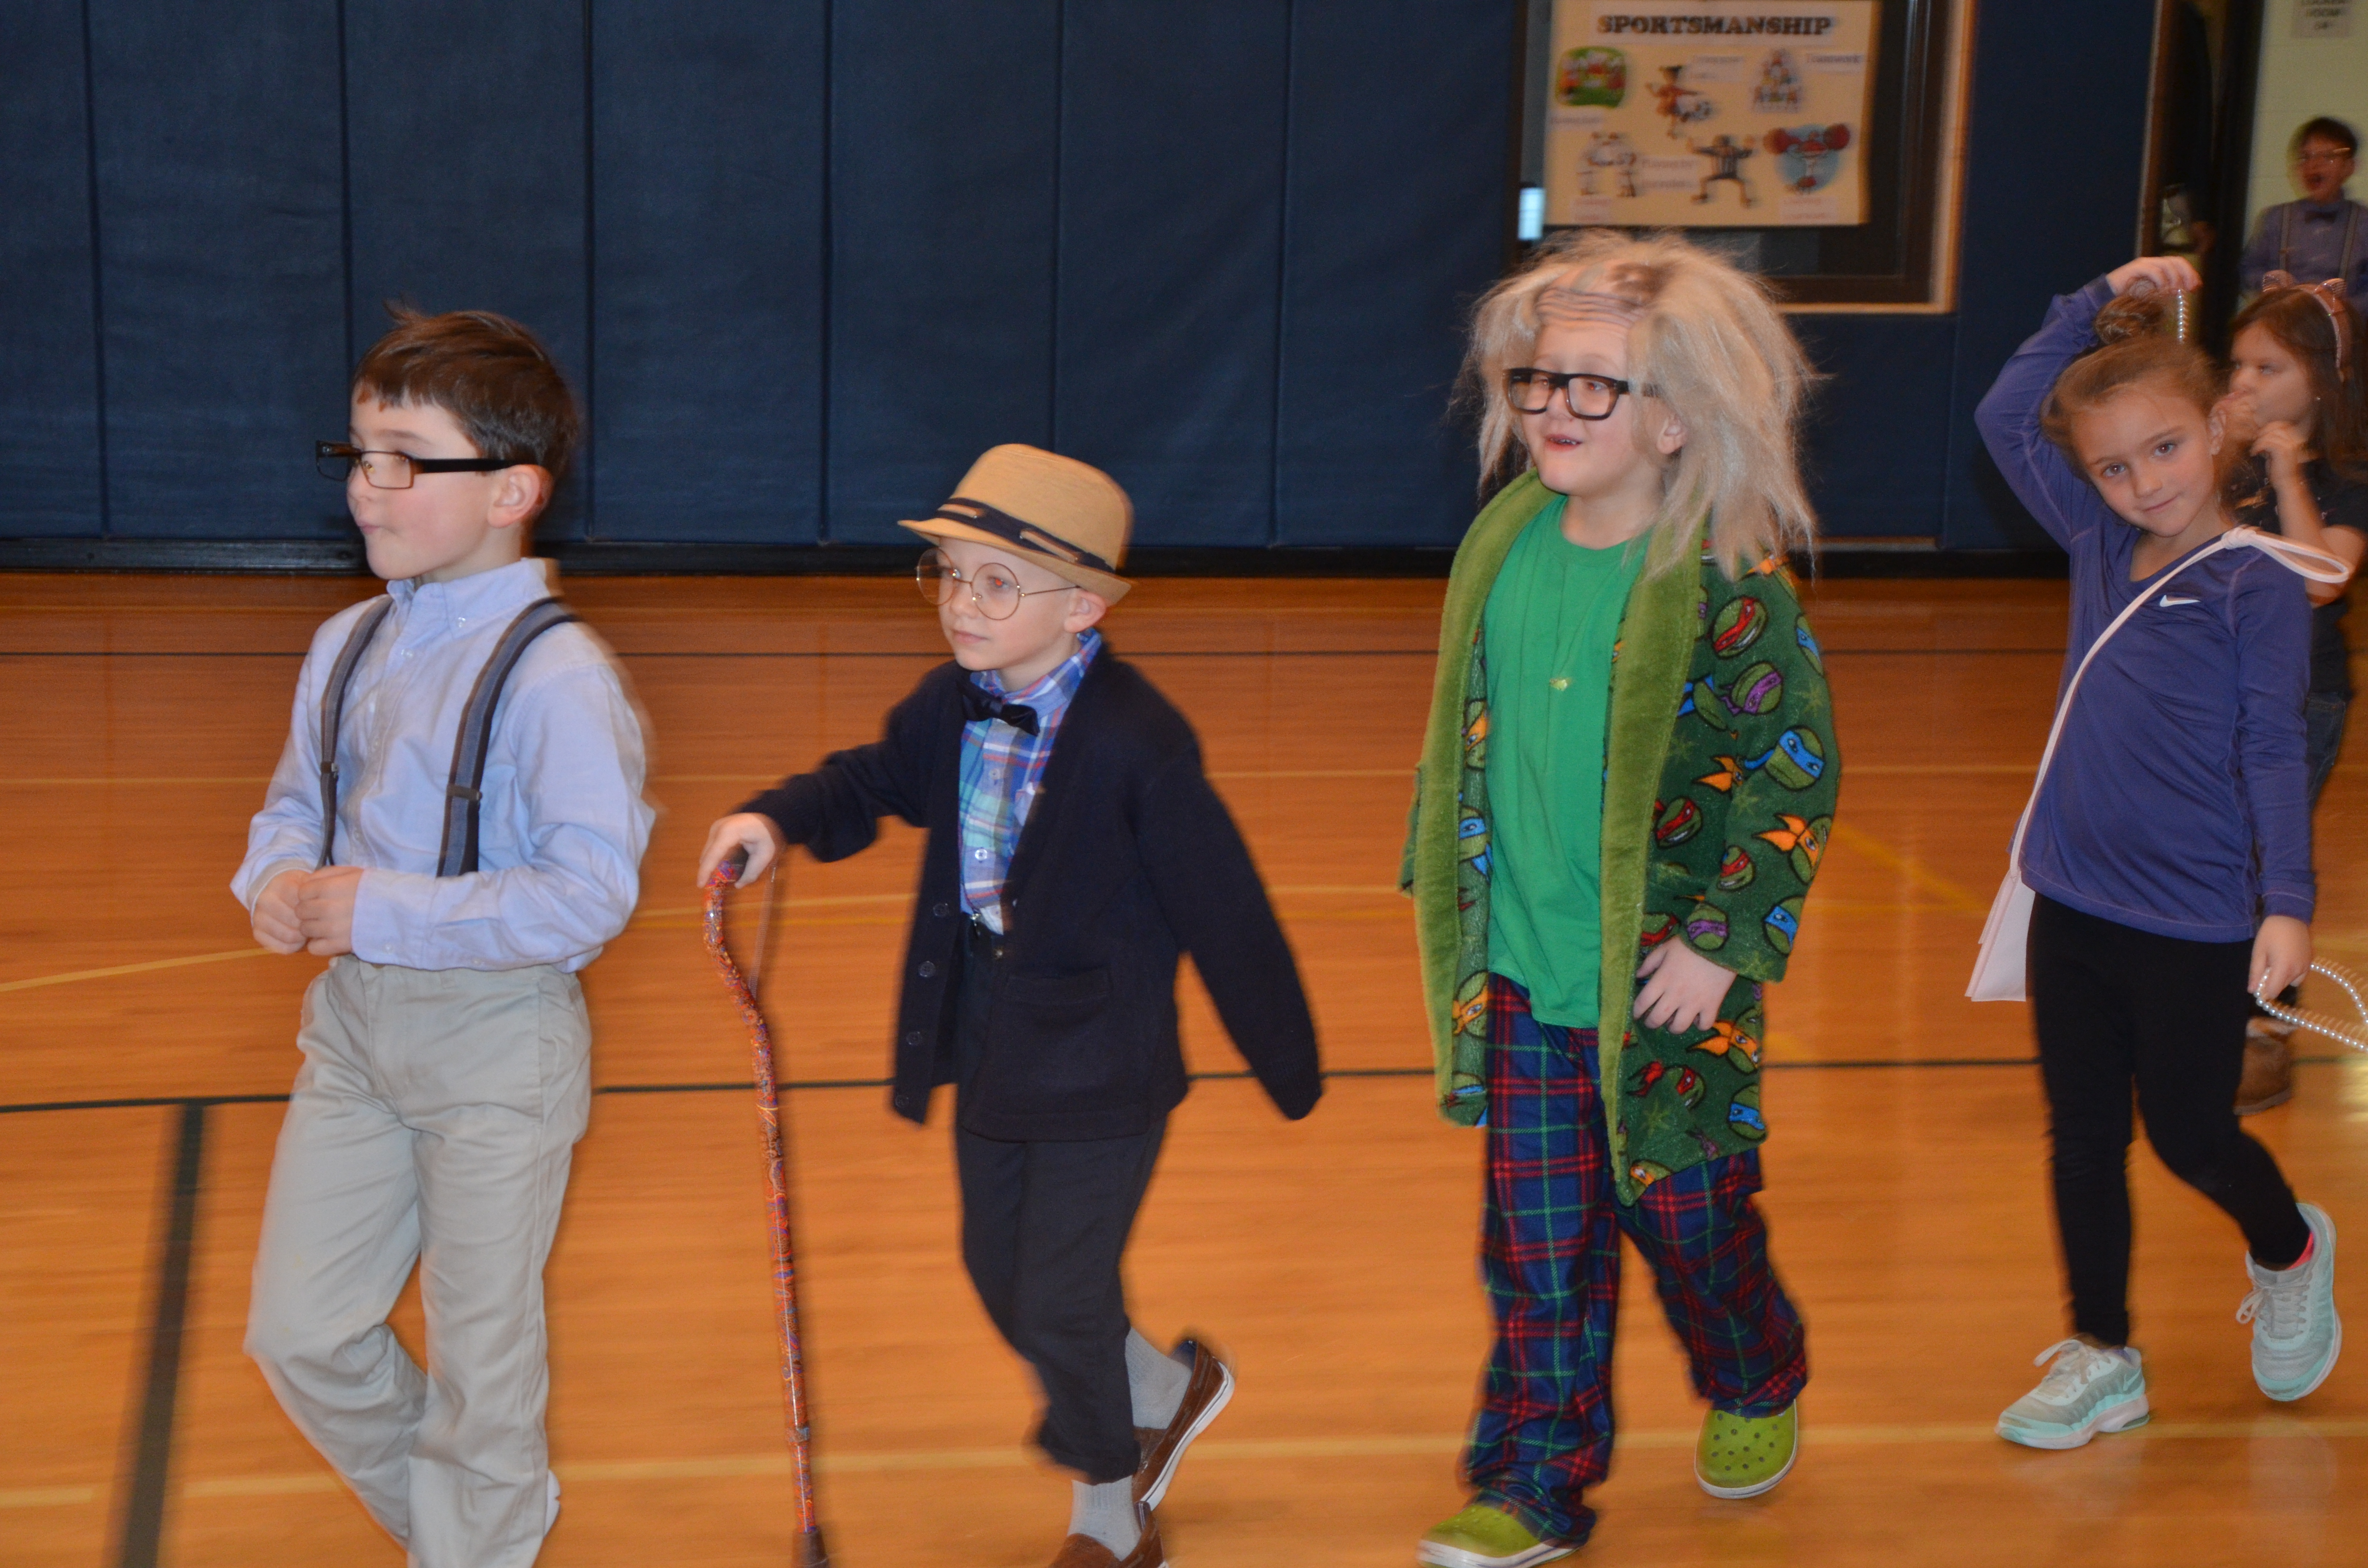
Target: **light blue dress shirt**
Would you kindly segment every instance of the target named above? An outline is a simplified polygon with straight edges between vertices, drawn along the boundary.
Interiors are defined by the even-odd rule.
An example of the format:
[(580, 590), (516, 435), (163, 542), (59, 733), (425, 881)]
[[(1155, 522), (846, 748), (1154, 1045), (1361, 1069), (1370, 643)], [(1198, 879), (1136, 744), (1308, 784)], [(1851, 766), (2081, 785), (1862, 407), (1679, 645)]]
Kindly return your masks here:
[[(655, 813), (643, 798), (646, 756), (639, 715), (604, 644), (580, 623), (558, 626), (531, 643), (503, 687), (483, 784), (479, 872), (438, 878), (446, 792), (460, 722), (473, 684), (505, 630), (523, 608), (554, 591), (552, 563), (531, 559), (447, 583), (391, 583), (394, 607), (357, 668), (348, 690), (338, 745), (338, 825), (333, 864), (365, 868), (354, 905), (353, 952), (366, 961), (420, 969), (507, 970), (545, 963), (577, 971), (625, 928), (638, 898), (638, 868)], [(317, 631), (297, 682), (290, 734), (231, 889), (248, 908), (280, 872), (314, 869), (322, 839), (317, 760), (321, 699), (330, 670), (369, 601), (336, 615)]]

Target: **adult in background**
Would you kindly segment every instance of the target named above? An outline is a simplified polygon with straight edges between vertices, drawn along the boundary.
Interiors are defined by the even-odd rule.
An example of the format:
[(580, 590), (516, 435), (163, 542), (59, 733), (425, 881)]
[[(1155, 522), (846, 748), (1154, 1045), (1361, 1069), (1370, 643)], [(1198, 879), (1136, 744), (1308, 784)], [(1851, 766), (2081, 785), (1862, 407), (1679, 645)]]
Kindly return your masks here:
[(2368, 208), (2347, 198), (2344, 187), (2354, 170), (2358, 141), (2356, 131), (2340, 119), (2321, 116), (2303, 123), (2290, 143), (2290, 158), (2303, 199), (2268, 208), (2260, 215), (2239, 265), (2244, 293), (2259, 293), (2265, 274), (2279, 269), (2308, 284), (2339, 279), (2354, 309), (2368, 313)]

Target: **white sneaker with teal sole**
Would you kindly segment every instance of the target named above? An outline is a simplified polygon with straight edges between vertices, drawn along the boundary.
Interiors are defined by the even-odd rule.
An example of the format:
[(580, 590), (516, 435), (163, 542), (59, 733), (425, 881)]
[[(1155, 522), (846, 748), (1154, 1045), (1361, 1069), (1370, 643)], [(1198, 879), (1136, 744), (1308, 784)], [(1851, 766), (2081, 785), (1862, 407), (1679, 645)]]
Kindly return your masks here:
[(2248, 1256), (2245, 1266), (2254, 1287), (2238, 1308), (2237, 1321), (2253, 1324), (2252, 1364), (2257, 1385), (2267, 1397), (2282, 1402), (2298, 1400), (2317, 1390), (2331, 1372), (2341, 1349), (2341, 1327), (2333, 1297), (2336, 1232), (2330, 1218), (2317, 1206), (2305, 1203), (2297, 1206), (2314, 1238), (2307, 1256), (2284, 1271), (2262, 1270)]
[(2033, 1364), (2054, 1362), (2037, 1388), (2010, 1405), (1998, 1418), (1998, 1435), (2020, 1445), (2048, 1449), (2066, 1449), (2083, 1446), (2100, 1433), (2117, 1432), (2146, 1422), (2150, 1416), (2140, 1353), (2133, 1347), (2100, 1349), (2077, 1338), (2066, 1338), (2039, 1354)]

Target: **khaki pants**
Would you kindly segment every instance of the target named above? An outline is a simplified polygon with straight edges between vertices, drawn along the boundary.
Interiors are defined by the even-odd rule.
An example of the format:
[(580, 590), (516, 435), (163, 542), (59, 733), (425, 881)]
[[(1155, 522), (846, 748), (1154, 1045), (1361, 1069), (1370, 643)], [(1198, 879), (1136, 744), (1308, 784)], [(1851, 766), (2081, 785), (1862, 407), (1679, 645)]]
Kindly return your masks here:
[[(304, 1057), (277, 1146), (256, 1264), (246, 1346), (290, 1417), (421, 1568), (522, 1568), (534, 1561), (547, 1528), (548, 1471), (543, 1422), (548, 1387), (542, 1280), (576, 1141), (586, 1129), (589, 1100), (588, 1022), (576, 980), (548, 966), (510, 971), (422, 971), (369, 964), (338, 957), (307, 992), (299, 1042)], [(433, 1371), (424, 1372), (397, 1342), (384, 1320), (417, 1263)]]

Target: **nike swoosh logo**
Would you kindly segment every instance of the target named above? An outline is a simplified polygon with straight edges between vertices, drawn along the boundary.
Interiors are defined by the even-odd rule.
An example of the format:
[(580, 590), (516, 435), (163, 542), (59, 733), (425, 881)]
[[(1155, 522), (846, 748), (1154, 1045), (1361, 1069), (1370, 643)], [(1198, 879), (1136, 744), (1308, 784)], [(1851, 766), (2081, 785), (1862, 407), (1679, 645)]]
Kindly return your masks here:
[(2194, 604), (2200, 602), (2194, 597), (2177, 597), (2164, 593), (2157, 601), (2159, 608), (2174, 608)]

